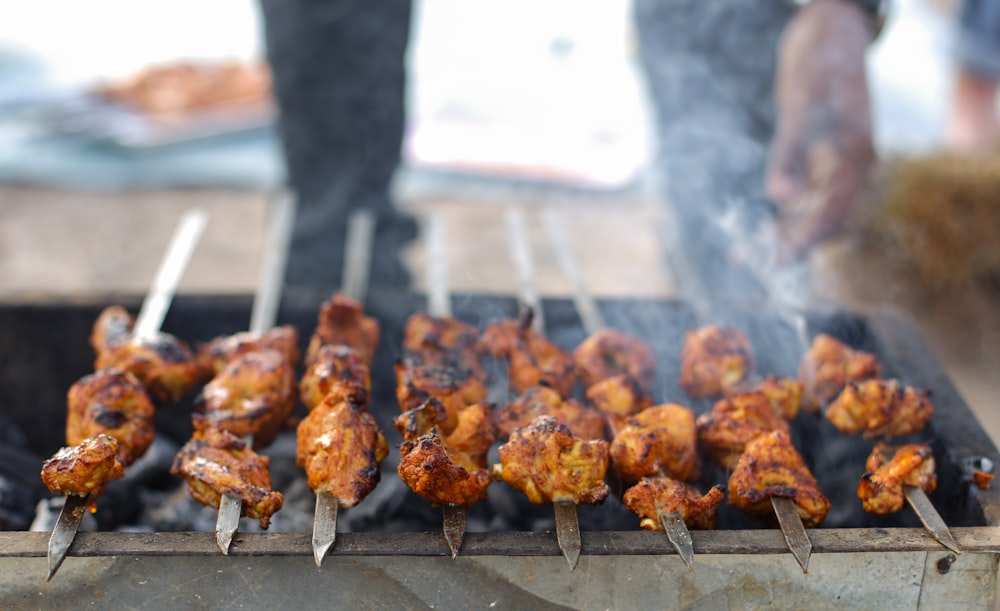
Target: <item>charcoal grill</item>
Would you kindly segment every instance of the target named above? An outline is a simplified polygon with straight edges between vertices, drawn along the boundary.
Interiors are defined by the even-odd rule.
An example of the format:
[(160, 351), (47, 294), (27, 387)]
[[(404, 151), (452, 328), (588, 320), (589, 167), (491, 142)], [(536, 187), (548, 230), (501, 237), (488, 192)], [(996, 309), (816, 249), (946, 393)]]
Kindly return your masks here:
[[(533, 506), (496, 483), (490, 488), (491, 502), (470, 509), (470, 526), (460, 558), (454, 560), (440, 531), (442, 514), (398, 484), (394, 459), (386, 462), (380, 487), (405, 495), (382, 516), (353, 522), (354, 532), (343, 532), (322, 569), (314, 567), (309, 532), (239, 532), (229, 557), (220, 555), (212, 532), (80, 532), (58, 576), (45, 584), (47, 532), (0, 531), (0, 608), (68, 607), (88, 602), (113, 607), (260, 607), (276, 605), (394, 608), (524, 608), (553, 605), (587, 608), (740, 607), (770, 605), (785, 607), (988, 608), (993, 604), (1000, 547), (997, 490), (980, 490), (970, 482), (972, 471), (1000, 463), (996, 448), (909, 322), (889, 313), (863, 317), (844, 312), (810, 314), (810, 326), (879, 356), (886, 375), (932, 390), (937, 414), (923, 437), (932, 442), (941, 481), (931, 498), (964, 552), (955, 555), (929, 537), (909, 508), (889, 517), (865, 515), (854, 493), (870, 445), (861, 439), (843, 437), (823, 420), (801, 415), (793, 424), (793, 437), (834, 506), (823, 527), (809, 532), (815, 550), (806, 576), (789, 553), (778, 527), (763, 526), (727, 507), (720, 511), (718, 531), (694, 531), (695, 565), (689, 572), (662, 533), (639, 531), (637, 518), (612, 499), (604, 506), (580, 508), (583, 552), (578, 568), (570, 573), (545, 520), (552, 510)], [(63, 445), (66, 388), (92, 369), (93, 356), (87, 341), (92, 323), (103, 306), (116, 302), (136, 311), (138, 296), (115, 295), (67, 302), (13, 303), (0, 306), (0, 407), (27, 437), (27, 452), (42, 459)], [(658, 353), (655, 399), (685, 403), (701, 414), (710, 404), (690, 401), (677, 385), (681, 337), (698, 323), (694, 312), (681, 300), (610, 299), (597, 301), (608, 324), (648, 339)], [(397, 412), (391, 363), (398, 354), (406, 316), (427, 306), (423, 295), (372, 289), (365, 308), (382, 323), (383, 337), (374, 368), (372, 411), (395, 446), (399, 441), (389, 423)], [(193, 343), (244, 329), (252, 305), (250, 296), (187, 295), (176, 298), (163, 328)], [(799, 358), (794, 331), (780, 320), (763, 315), (735, 315), (725, 321), (742, 327), (754, 344), (760, 372), (793, 375)], [(519, 311), (514, 297), (457, 293), (452, 300), (454, 316), (478, 325)], [(541, 300), (549, 338), (566, 348), (575, 346), (586, 337), (572, 301), (561, 299)], [(325, 293), (286, 292), (279, 313), (279, 323), (296, 325), (306, 341)], [(190, 402), (159, 410), (157, 432), (182, 444), (190, 433)], [(724, 482), (724, 475), (707, 468), (702, 484)], [(503, 379), (502, 364), (494, 364), (494, 377)], [(98, 516), (115, 511), (101, 502)], [(504, 514), (500, 524), (491, 513)]]

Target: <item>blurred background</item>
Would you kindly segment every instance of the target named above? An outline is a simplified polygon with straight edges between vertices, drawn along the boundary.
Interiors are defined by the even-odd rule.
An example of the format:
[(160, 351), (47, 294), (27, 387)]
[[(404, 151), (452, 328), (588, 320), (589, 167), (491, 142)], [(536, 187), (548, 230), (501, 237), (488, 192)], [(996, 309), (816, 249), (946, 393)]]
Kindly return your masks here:
[[(0, 23), (0, 299), (11, 302), (145, 292), (176, 219), (189, 207), (203, 207), (211, 213), (210, 225), (180, 288), (186, 292), (251, 293), (256, 282), (270, 195), (284, 184), (284, 172), (270, 95), (260, 8), (250, 0), (191, 1), (38, 0), (6, 7)], [(517, 281), (507, 254), (502, 214), (513, 207), (527, 211), (542, 295), (567, 295), (569, 288), (534, 222), (546, 208), (562, 211), (592, 292), (598, 295), (679, 296), (660, 249), (660, 203), (648, 169), (656, 146), (639, 68), (629, 1), (416, 0), (408, 56), (408, 111), (402, 163), (393, 187), (397, 206), (419, 217), (434, 211), (448, 216), (453, 290), (513, 294)], [(873, 212), (850, 239), (826, 248), (810, 261), (813, 299), (862, 311), (890, 308), (910, 316), (995, 440), (1000, 440), (1000, 415), (992, 404), (1000, 355), (998, 213), (1000, 167), (991, 151), (956, 156), (945, 138), (955, 74), (952, 56), (958, 0), (895, 0), (883, 33), (868, 53), (879, 168), (872, 186)], [(419, 240), (405, 254), (417, 291), (423, 287), (425, 254)], [(601, 239), (610, 233), (629, 239)]]

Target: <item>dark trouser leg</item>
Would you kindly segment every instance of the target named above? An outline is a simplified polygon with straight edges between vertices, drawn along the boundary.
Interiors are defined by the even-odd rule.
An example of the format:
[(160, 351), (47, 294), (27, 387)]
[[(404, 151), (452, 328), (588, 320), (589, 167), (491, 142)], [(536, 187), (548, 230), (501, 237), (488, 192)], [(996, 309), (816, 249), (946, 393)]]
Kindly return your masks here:
[(280, 112), (280, 130), (290, 187), (296, 192), (299, 205), (286, 279), (288, 285), (334, 290), (340, 282), (346, 220), (351, 211), (368, 207), (379, 216), (377, 246), (372, 275), (372, 284), (404, 284), (409, 280), (398, 263), (399, 248), (415, 235), (414, 222), (395, 210), (389, 195), (390, 182), (399, 162), (405, 119), (405, 56), (410, 29), (410, 0), (261, 0), (265, 21), (268, 58), (273, 70), (274, 89)]
[(641, 56), (655, 113), (658, 142), (657, 172), (677, 223), (665, 235), (675, 236), (678, 243), (666, 243), (672, 266), (687, 267), (688, 275), (680, 278), (684, 292), (705, 291), (714, 303), (746, 299), (747, 291), (759, 290), (755, 282), (729, 259), (734, 232), (746, 231), (749, 221), (769, 212), (763, 192), (763, 175), (774, 122), (773, 83), (777, 42), (791, 12), (790, 4), (782, 1), (712, 0), (636, 0), (636, 22), (639, 29)]

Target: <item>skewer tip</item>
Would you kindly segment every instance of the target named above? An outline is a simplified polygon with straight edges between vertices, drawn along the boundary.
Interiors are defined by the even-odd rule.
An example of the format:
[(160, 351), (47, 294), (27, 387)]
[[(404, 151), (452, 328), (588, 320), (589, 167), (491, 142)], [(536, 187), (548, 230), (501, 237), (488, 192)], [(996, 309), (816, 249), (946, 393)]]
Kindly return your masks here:
[(574, 571), (578, 563), (582, 548), (576, 504), (570, 501), (556, 501), (554, 505), (557, 541), (562, 552), (569, 565), (570, 571)]
[(443, 531), (453, 559), (458, 557), (464, 540), (464, 536), (466, 529), (466, 516), (465, 507), (458, 505), (444, 505), (444, 512)]
[(685, 563), (689, 570), (693, 569), (694, 554), (691, 536), (686, 524), (681, 516), (676, 512), (665, 513), (660, 511), (659, 517), (668, 538), (683, 562)]
[(48, 572), (44, 582), (49, 582), (56, 573), (65, 559), (69, 549), (73, 542), (87, 508), (89, 497), (67, 496), (62, 509), (49, 539), (48, 546)]
[(336, 538), (336, 530), (339, 501), (328, 492), (322, 491), (317, 493), (314, 519), (312, 543), (316, 565), (320, 568), (328, 552), (334, 545)]
[(224, 555), (228, 555), (235, 534), (238, 529), (239, 521), (242, 510), (242, 498), (228, 494), (224, 494), (220, 502), (216, 528), (216, 541)]
[(804, 574), (808, 574), (808, 567), (812, 549), (812, 545), (809, 539), (804, 526), (793, 501), (788, 498), (771, 496), (772, 506), (789, 549), (795, 559), (802, 569)]

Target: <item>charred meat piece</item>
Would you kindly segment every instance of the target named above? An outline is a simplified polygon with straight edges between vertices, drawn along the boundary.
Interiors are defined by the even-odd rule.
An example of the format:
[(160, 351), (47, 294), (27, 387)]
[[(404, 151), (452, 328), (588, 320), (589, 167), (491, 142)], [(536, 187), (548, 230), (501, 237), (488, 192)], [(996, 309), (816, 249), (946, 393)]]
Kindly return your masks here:
[(155, 409), (144, 387), (134, 375), (110, 366), (84, 377), (72, 385), (67, 394), (68, 410), (66, 428), (66, 443), (76, 445), (104, 433), (116, 439), (120, 458), (124, 465), (129, 465), (144, 454), (153, 440), (155, 432), (154, 425)]
[(752, 386), (740, 384), (727, 390), (726, 396), (729, 397), (750, 392), (761, 392), (767, 397), (778, 414), (783, 418), (790, 421), (796, 417), (802, 404), (803, 388), (802, 383), (794, 379), (780, 376), (769, 376)]
[(627, 482), (636, 482), (645, 476), (665, 475), (678, 480), (689, 481), (696, 479), (700, 476), (696, 442), (697, 438), (694, 412), (678, 404), (666, 404), (647, 409), (624, 420), (622, 424), (616, 427), (615, 437), (610, 446), (610, 456), (613, 469)]
[(653, 402), (651, 396), (643, 390), (635, 378), (627, 375), (618, 375), (590, 385), (586, 391), (586, 396), (589, 402), (602, 412), (609, 415), (625, 416), (637, 413), (652, 406)]
[(772, 401), (762, 392), (748, 392), (717, 401), (710, 412), (700, 415), (697, 420), (698, 438), (701, 446), (718, 465), (727, 470), (732, 469), (743, 453), (748, 442), (760, 435), (772, 431), (780, 431), (787, 434), (790, 430), (789, 422), (782, 418)]
[(403, 442), (400, 447), (400, 461), (398, 467), (398, 475), (414, 492), (431, 502), (435, 506), (447, 505), (470, 506), (487, 498), (487, 488), (492, 481), (489, 471), (474, 464), (467, 455), (448, 449), (435, 429), (428, 434)]
[(477, 403), (461, 411), (458, 415), (458, 424), (443, 440), (446, 446), (453, 451), (466, 457), (470, 463), (484, 469), (488, 469), (487, 455), (490, 448), (496, 439), (496, 430), (491, 418), (493, 409), (492, 403)]
[(524, 493), (532, 503), (568, 502), (595, 505), (603, 503), (610, 490), (604, 480), (608, 465), (608, 443), (603, 440), (585, 440), (576, 438), (568, 427), (547, 416), (539, 416), (528, 427), (514, 431), (507, 442), (499, 447), (500, 464), (493, 465), (493, 473), (514, 488)]
[(588, 388), (595, 384), (620, 375), (627, 375), (634, 379), (644, 394), (649, 394), (652, 389), (655, 370), (655, 357), (649, 346), (640, 339), (617, 330), (605, 329), (593, 334), (583, 341), (574, 352), (573, 357), (584, 383)]
[(819, 489), (816, 481), (801, 456), (792, 444), (788, 435), (780, 431), (774, 431), (757, 436), (748, 442), (729, 479), (728, 488), (729, 503), (751, 515), (763, 517), (774, 517), (770, 497), (790, 498), (795, 504), (803, 523), (807, 528), (821, 525), (830, 508), (830, 502)]
[(403, 362), (409, 365), (439, 366), (464, 370), (469, 370), (476, 379), (481, 381), (487, 379), (476, 348), (479, 336), (477, 328), (451, 317), (433, 317), (425, 313), (419, 312), (410, 316), (404, 328), (403, 351)]
[(508, 375), (510, 387), (517, 393), (522, 393), (531, 388), (543, 385), (553, 388), (564, 397), (569, 397), (576, 382), (576, 368), (572, 355), (551, 343), (545, 336), (531, 328), (532, 310), (526, 309), (520, 320), (503, 320), (487, 325), (477, 344), (478, 349), (500, 359), (508, 360)]
[(161, 403), (175, 403), (181, 400), (190, 388), (205, 378), (204, 374), (190, 348), (183, 342), (170, 334), (160, 333), (151, 338), (139, 338), (132, 335), (134, 319), (125, 309), (118, 306), (111, 306), (102, 311), (93, 327), (90, 342), (96, 353), (95, 370), (107, 367), (115, 367), (130, 372), (140, 380), (154, 399)]
[(874, 448), (866, 463), (867, 471), (860, 480), (857, 493), (863, 504), (865, 511), (881, 515), (893, 513), (901, 509), (905, 500), (902, 486), (912, 486), (930, 494), (936, 489), (937, 481), (935, 462), (929, 444), (912, 444), (894, 448), (879, 442)]
[(370, 367), (380, 338), (380, 328), (378, 322), (373, 318), (365, 315), (360, 303), (342, 294), (336, 294), (321, 305), (317, 326), (310, 340), (305, 361), (307, 368), (315, 361), (321, 348), (326, 345), (346, 345), (356, 350), (361, 360)]
[(739, 384), (745, 380), (754, 367), (754, 357), (749, 340), (742, 331), (736, 328), (717, 325), (710, 325), (687, 332), (682, 343), (680, 385), (692, 398), (711, 398), (723, 396), (728, 389)]
[(283, 423), (294, 410), (296, 399), (296, 381), (294, 371), (283, 355), (275, 350), (263, 350), (238, 356), (204, 387), (196, 402), (197, 413), (192, 415), (197, 427), (201, 421), (203, 426), (214, 426), (231, 432), (239, 436), (253, 435), (256, 447), (265, 447), (273, 441)]
[(923, 430), (934, 413), (928, 391), (903, 386), (894, 380), (871, 379), (848, 384), (834, 401), (827, 407), (826, 418), (843, 434), (863, 433), (867, 437), (901, 437)]
[(297, 366), (301, 357), (298, 345), (299, 336), (297, 329), (288, 325), (273, 328), (263, 333), (243, 332), (217, 338), (199, 348), (198, 359), (200, 367), (211, 377), (221, 372), (232, 359), (239, 355), (262, 350), (275, 350), (281, 353), (293, 367)]
[(187, 481), (192, 498), (209, 507), (219, 508), (222, 496), (228, 494), (242, 499), (242, 516), (258, 519), (261, 527), (268, 528), (271, 516), (283, 506), (283, 494), (272, 491), (269, 471), (269, 458), (256, 453), (239, 437), (230, 432), (209, 426), (199, 428), (196, 422), (196, 430), (191, 440), (178, 452), (171, 469), (173, 475), (182, 477)]
[(99, 434), (93, 437), (83, 440), (77, 445), (61, 448), (58, 452), (44, 462), (41, 471), (41, 479), (52, 493), (85, 497), (91, 496), (94, 502), (102, 492), (107, 483), (123, 476), (125, 472), (125, 465), (120, 457), (121, 450), (119, 441), (108, 434)]
[(319, 350), (303, 376), (299, 387), (301, 400), (310, 409), (319, 404), (331, 391), (335, 385), (347, 384), (356, 386), (368, 393), (371, 389), (371, 379), (369, 365), (362, 360), (358, 352), (345, 345), (326, 345)]
[(640, 517), (640, 526), (646, 530), (664, 530), (663, 526), (659, 517), (660, 513), (678, 513), (688, 527), (693, 529), (710, 530), (716, 528), (716, 517), (718, 506), (723, 500), (724, 496), (721, 486), (714, 486), (703, 496), (694, 486), (668, 477), (644, 477), (638, 483), (627, 490), (622, 499), (627, 508)]
[(873, 355), (862, 351), (856, 351), (829, 335), (820, 334), (815, 337), (811, 346), (800, 362), (798, 378), (804, 387), (802, 408), (811, 413), (815, 413), (836, 397), (848, 383), (879, 377), (881, 373), (881, 365)]
[(458, 425), (458, 414), (468, 406), (485, 401), (487, 394), (487, 389), (481, 380), (477, 378), (472, 370), (440, 365), (419, 365), (397, 362), (395, 369), (397, 377), (397, 399), (402, 410), (405, 411), (422, 406), (430, 397), (437, 400), (446, 408), (446, 419), (441, 425), (442, 434), (449, 434)]
[(95, 364), (95, 370), (110, 367), (115, 367), (130, 372), (140, 380), (150, 394), (161, 404), (178, 403), (194, 385), (204, 379), (204, 375), (193, 354), (186, 344), (175, 337), (164, 333), (160, 333), (151, 338), (132, 337), (126, 342), (119, 344), (108, 350), (99, 352)]
[(324, 491), (330, 493), (342, 507), (353, 507), (375, 488), (380, 478), (379, 464), (388, 454), (387, 443), (374, 418), (364, 411), (364, 404), (356, 402), (348, 395), (335, 391), (326, 396), (298, 426), (296, 463), (306, 471), (308, 487), (316, 493)]
[(583, 405), (574, 399), (563, 399), (555, 389), (544, 387), (536, 387), (524, 393), (505, 406), (494, 410), (493, 420), (501, 439), (506, 439), (517, 429), (527, 427), (539, 416), (548, 416), (569, 427), (574, 435), (583, 439), (603, 439), (605, 432), (604, 419), (599, 412)]

